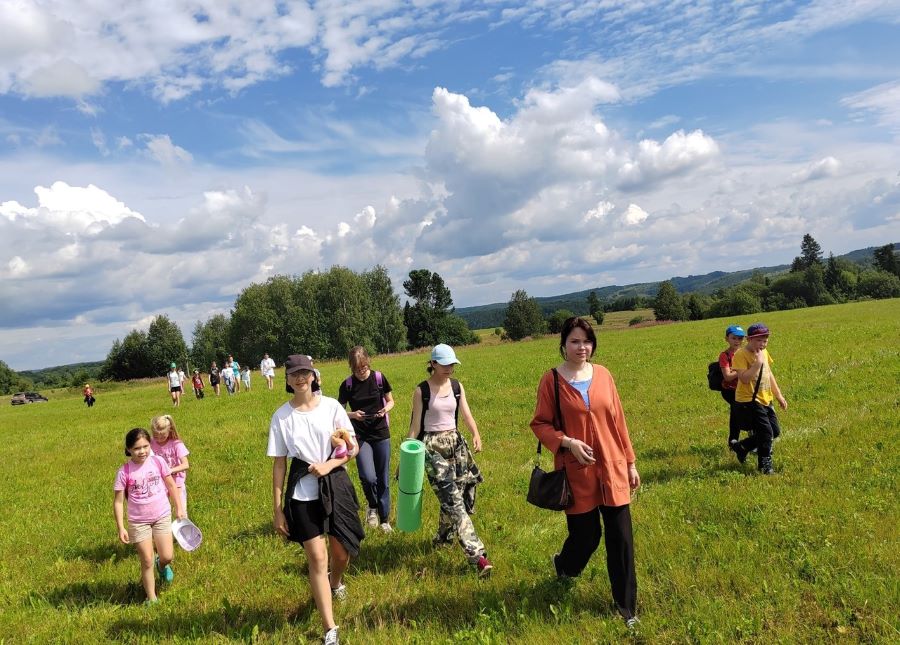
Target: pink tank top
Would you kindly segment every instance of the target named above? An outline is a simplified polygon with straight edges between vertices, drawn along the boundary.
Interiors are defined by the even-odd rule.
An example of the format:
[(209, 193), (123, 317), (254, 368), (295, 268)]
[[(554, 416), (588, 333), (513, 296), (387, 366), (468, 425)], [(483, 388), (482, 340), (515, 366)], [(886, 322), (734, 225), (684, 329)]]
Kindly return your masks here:
[(432, 390), (429, 406), (424, 415), (424, 428), (426, 432), (438, 432), (452, 430), (456, 428), (455, 418), (457, 401), (453, 394), (452, 389), (448, 388), (447, 396), (435, 396)]

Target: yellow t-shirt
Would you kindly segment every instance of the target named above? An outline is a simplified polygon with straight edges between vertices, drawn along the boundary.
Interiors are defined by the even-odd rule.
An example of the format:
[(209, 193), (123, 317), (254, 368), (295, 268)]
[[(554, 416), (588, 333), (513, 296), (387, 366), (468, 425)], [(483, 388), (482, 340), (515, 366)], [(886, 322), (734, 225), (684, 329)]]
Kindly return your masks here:
[[(763, 349), (765, 361), (756, 400), (766, 406), (771, 405), (774, 398), (771, 388), (771, 366), (774, 362), (767, 350)], [(732, 362), (732, 368), (738, 371), (748, 369), (755, 360), (754, 355), (745, 348), (740, 348), (735, 352)], [(736, 402), (749, 402), (753, 400), (753, 393), (757, 378), (752, 378), (749, 383), (744, 383), (739, 378), (735, 396)]]

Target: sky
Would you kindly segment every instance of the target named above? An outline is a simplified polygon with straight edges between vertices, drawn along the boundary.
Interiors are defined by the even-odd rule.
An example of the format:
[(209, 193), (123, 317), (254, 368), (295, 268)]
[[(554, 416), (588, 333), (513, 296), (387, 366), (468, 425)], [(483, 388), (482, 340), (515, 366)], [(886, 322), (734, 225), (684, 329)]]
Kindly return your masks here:
[(91, 0), (0, 0), (0, 359), (17, 371), (105, 358), (113, 341), (164, 313), (180, 325), (189, 344), (194, 323), (228, 311), (243, 288), (271, 277), (340, 265), (359, 271), (385, 265), (398, 291), (410, 269), (425, 268), (441, 273), (458, 307), (506, 301), (519, 288), (534, 296), (791, 262), (806, 232), (834, 254), (900, 240), (900, 8), (896, 0), (771, 1), (653, 0), (330, 0), (287, 2), (267, 0)]

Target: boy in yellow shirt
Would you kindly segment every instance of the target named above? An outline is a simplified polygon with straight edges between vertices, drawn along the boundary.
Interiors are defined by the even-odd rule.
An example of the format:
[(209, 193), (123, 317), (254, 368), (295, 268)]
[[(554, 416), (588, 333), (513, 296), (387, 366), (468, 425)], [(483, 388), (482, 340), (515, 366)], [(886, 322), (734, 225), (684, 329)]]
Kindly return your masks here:
[(758, 467), (760, 472), (765, 475), (773, 474), (772, 453), (772, 440), (780, 435), (780, 428), (772, 401), (776, 399), (783, 411), (787, 409), (787, 403), (779, 388), (771, 368), (773, 360), (766, 350), (770, 333), (769, 329), (764, 323), (755, 323), (747, 329), (747, 345), (735, 352), (732, 362), (733, 369), (738, 373), (738, 382), (735, 398), (736, 404), (742, 407), (745, 415), (753, 430), (753, 435), (737, 443), (734, 447), (738, 460), (743, 464), (748, 453), (756, 447), (758, 455)]

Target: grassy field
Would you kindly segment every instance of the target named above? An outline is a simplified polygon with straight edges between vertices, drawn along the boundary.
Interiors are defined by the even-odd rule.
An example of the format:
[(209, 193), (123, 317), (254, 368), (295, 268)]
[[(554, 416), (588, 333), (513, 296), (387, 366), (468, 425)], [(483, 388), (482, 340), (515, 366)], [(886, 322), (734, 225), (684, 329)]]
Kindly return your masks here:
[[(621, 393), (644, 485), (633, 503), (641, 624), (630, 636), (612, 609), (602, 548), (571, 589), (552, 580), (550, 560), (566, 533), (562, 515), (536, 509), (523, 502), (535, 445), (528, 427), (540, 373), (559, 362), (556, 338), (461, 348), (459, 371), (486, 446), (478, 460), (485, 476), (474, 521), (496, 567), (490, 580), (478, 581), (458, 549), (431, 550), (437, 507), (433, 493), (426, 492), (424, 529), (412, 534), (369, 534), (346, 580), (351, 597), (335, 611), (345, 642), (353, 643), (611, 642), (626, 639), (647, 643), (724, 642), (900, 642), (900, 517), (898, 485), (900, 474), (900, 299), (758, 315), (774, 330), (769, 346), (790, 410), (778, 413), (785, 433), (775, 446), (776, 477), (759, 477), (750, 463), (740, 466), (726, 448), (726, 403), (706, 388), (705, 367), (723, 348), (724, 319), (600, 332), (596, 359), (611, 368)], [(111, 510), (113, 476), (124, 459), (121, 444), (126, 430), (171, 409), (163, 381), (97, 387), (97, 406), (87, 410), (77, 392), (49, 392), (49, 404), (0, 407), (0, 509), (0, 642), (306, 642), (322, 637), (305, 578), (305, 561), (298, 547), (278, 539), (271, 530), (271, 461), (264, 456), (269, 416), (286, 398), (282, 388), (267, 392), (257, 371), (252, 392), (198, 401), (189, 396), (173, 416), (192, 455), (188, 483), (191, 517), (204, 531), (204, 545), (194, 553), (177, 552), (174, 583), (162, 592), (160, 606), (145, 609), (133, 547), (118, 545)], [(405, 354), (372, 361), (389, 377), (396, 393), (393, 442), (405, 435), (412, 389), (424, 376), (424, 354)], [(324, 363), (325, 393), (332, 395), (348, 372), (344, 363)]]

